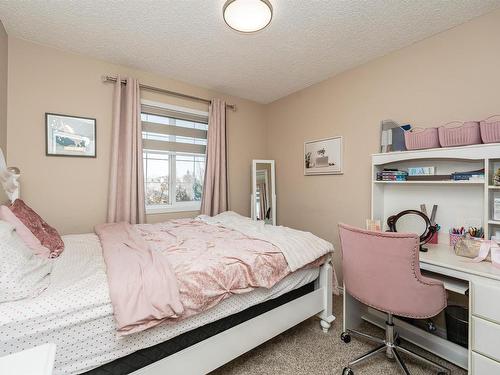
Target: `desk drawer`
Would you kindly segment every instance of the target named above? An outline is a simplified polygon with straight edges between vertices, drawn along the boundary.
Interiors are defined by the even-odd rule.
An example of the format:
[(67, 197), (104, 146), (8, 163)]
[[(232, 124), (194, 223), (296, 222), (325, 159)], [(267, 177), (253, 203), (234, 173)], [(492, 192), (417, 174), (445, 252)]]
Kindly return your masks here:
[(477, 375), (496, 374), (500, 374), (500, 363), (483, 356), (479, 354), (473, 352), (472, 355), (471, 375)]
[(500, 283), (489, 282), (488, 280), (477, 282), (475, 280), (472, 284), (472, 314), (500, 323)]
[(472, 317), (472, 349), (493, 359), (500, 361), (500, 325), (476, 317)]

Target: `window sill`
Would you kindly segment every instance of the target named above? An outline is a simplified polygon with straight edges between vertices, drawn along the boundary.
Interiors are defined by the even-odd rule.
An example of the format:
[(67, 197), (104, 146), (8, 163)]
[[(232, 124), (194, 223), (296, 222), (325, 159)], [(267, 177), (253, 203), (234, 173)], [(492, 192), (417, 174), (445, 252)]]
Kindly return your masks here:
[(201, 207), (201, 204), (193, 204), (181, 204), (165, 206), (160, 205), (156, 206), (146, 206), (146, 215), (157, 214), (175, 213), (180, 212), (193, 212), (200, 211)]

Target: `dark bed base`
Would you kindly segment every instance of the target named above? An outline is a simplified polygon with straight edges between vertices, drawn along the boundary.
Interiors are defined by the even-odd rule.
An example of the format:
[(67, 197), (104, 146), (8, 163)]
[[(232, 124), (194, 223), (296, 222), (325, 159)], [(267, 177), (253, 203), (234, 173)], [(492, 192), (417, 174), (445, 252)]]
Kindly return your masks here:
[(314, 281), (299, 288), (284, 294), (274, 299), (269, 300), (227, 317), (197, 328), (151, 347), (140, 350), (84, 373), (87, 375), (121, 375), (128, 374), (182, 350), (186, 348), (253, 318), (300, 297), (314, 291)]

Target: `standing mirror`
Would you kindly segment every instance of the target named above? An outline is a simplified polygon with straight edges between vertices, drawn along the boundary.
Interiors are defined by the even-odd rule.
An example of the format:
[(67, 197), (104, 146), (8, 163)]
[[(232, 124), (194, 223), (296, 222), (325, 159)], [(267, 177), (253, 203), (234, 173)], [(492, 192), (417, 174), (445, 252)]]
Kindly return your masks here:
[(275, 165), (274, 160), (253, 160), (252, 171), (252, 184), (251, 207), (252, 219), (257, 220), (265, 221), (266, 224), (276, 225), (276, 204), (275, 181)]

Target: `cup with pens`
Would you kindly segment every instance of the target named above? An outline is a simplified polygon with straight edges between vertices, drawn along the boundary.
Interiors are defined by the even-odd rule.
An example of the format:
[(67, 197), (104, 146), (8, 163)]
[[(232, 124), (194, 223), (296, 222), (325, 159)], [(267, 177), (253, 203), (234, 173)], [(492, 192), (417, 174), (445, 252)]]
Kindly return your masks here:
[(475, 238), (484, 238), (484, 232), (482, 227), (470, 227), (466, 230), (464, 226), (460, 227), (451, 228), (449, 234), (450, 241), (450, 246), (455, 246), (455, 245), (459, 239), (467, 236)]
[(449, 244), (454, 247), (457, 242), (462, 238), (465, 237), (466, 230), (463, 226), (459, 228), (451, 228), (449, 234)]

